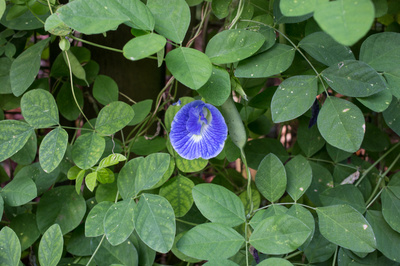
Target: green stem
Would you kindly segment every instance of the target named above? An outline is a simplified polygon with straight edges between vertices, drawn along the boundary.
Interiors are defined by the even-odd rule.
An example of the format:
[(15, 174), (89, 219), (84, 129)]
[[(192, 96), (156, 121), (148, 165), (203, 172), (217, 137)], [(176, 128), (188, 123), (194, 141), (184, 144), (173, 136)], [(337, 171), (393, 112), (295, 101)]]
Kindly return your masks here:
[(234, 18), (228, 28), (228, 29), (232, 29), (235, 25), (239, 19), (243, 11), (244, 4), (243, 0), (239, 0), (239, 2), (237, 12)]
[(283, 259), (289, 260), (287, 259), (289, 259), (297, 256), (303, 253), (303, 251), (299, 251), (301, 250), (298, 251), (284, 257)]
[(199, 225), (195, 223), (193, 223), (186, 221), (176, 218), (175, 219), (176, 221), (190, 225), (195, 226)]
[(201, 20), (199, 24), (198, 28), (195, 34), (194, 33), (194, 37), (190, 39), (186, 45), (186, 47), (190, 47), (194, 41), (200, 34), (204, 24), (206, 18), (210, 12), (209, 7), (210, 3), (208, 1), (205, 6), (204, 10), (202, 10), (202, 15)]
[(131, 102), (135, 104), (138, 103), (136, 102), (132, 99), (123, 93), (119, 91), (120, 96), (121, 95)]
[(69, 37), (77, 41), (91, 45), (97, 47), (108, 50), (120, 53), (123, 53), (123, 50), (118, 49), (106, 46), (105, 46), (88, 41), (77, 37), (72, 35), (69, 36)]
[(249, 242), (248, 235), (248, 223), (246, 220), (245, 225), (245, 241), (246, 239), (245, 243), (246, 259), (246, 266), (249, 266), (249, 250), (248, 246)]
[(335, 251), (333, 259), (332, 266), (335, 266), (337, 257), (338, 250), (338, 246), (337, 246)]
[(27, 4), (26, 5), (27, 7), (34, 17), (44, 25), (46, 23), (38, 17), (32, 10), (30, 6)]
[(103, 242), (106, 235), (104, 234), (101, 239), (99, 243), (94, 252), (87, 263), (86, 266), (88, 266), (91, 262), (99, 249), (102, 243)]
[(49, 9), (50, 13), (53, 14), (52, 8), (49, 0), (47, 0), (47, 2)]
[(245, 154), (242, 148), (241, 150), (240, 148), (241, 152), (241, 157), (243, 162), (245, 166), (247, 178), (247, 192), (250, 204), (250, 210), (248, 214), (248, 218), (250, 217), (253, 212), (254, 207), (252, 197), (251, 182), (252, 180), (251, 173), (248, 166)]
[(94, 129), (93, 125), (91, 124), (89, 120), (84, 113), (79, 104), (76, 97), (74, 92), (73, 79), (72, 69), (71, 65), (67, 51), (64, 51), (66, 57), (69, 70), (70, 74), (70, 82), (72, 94), (77, 107), (90, 126)]
[[(375, 201), (380, 195), (383, 191), (383, 187), (372, 200), (371, 197), (376, 193), (376, 189), (372, 195), (371, 193), (371, 196), (369, 200), (366, 202), (369, 202), (366, 207), (366, 209), (370, 209), (369, 208)], [(379, 188), (379, 184), (377, 184), (376, 188)]]

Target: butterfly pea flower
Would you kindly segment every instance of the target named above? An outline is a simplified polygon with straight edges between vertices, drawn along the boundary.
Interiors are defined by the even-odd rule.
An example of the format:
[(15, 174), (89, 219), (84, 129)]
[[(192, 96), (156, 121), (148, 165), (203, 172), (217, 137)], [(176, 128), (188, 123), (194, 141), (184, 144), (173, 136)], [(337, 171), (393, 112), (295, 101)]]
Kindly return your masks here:
[(170, 138), (172, 146), (181, 157), (190, 160), (199, 158), (208, 159), (215, 157), (222, 151), (227, 135), (228, 130), (224, 118), (217, 108), (210, 104), (207, 104), (200, 100), (196, 100), (185, 105), (179, 110), (175, 116), (171, 126)]

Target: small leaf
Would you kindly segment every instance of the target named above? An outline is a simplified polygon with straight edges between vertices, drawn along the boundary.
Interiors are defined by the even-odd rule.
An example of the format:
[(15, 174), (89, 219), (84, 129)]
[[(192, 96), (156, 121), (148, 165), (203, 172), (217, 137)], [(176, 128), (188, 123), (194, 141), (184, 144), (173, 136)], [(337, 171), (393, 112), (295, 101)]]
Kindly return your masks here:
[(179, 44), (183, 42), (190, 23), (191, 16), (189, 7), (185, 1), (186, 0), (169, 0), (167, 3), (163, 0), (148, 0), (147, 5), (154, 17), (155, 21), (155, 30), (162, 35), (171, 40)]
[(56, 168), (57, 168), (63, 158), (67, 148), (68, 142), (68, 134), (62, 127), (57, 127), (57, 128), (48, 133), (41, 142), (39, 150), (39, 159), (42, 169), (47, 173), (52, 172)]
[(6, 159), (10, 157), (22, 149), (29, 139), (34, 132), (33, 128), (26, 123), (21, 121), (15, 120), (2, 120), (0, 123), (0, 161), (4, 161)]
[(44, 234), (40, 242), (38, 255), (40, 264), (44, 266), (48, 266), (57, 265), (61, 258), (63, 249), (63, 245), (64, 241), (60, 226), (58, 224), (54, 224), (54, 225), (48, 228)]
[(119, 163), (119, 162), (126, 161), (127, 158), (124, 155), (120, 154), (110, 154), (110, 155), (102, 159), (99, 164), (99, 168), (103, 168), (115, 165)]
[(109, 169), (107, 168), (99, 168), (101, 169), (97, 169), (96, 174), (97, 174), (96, 177), (99, 182), (103, 184), (109, 183), (113, 183), (115, 179), (114, 173)]
[(387, 89), (386, 86), (381, 76), (370, 66), (363, 62), (355, 60), (344, 60), (327, 68), (321, 73), (331, 88), (341, 94), (352, 97), (367, 97)]
[(181, 217), (185, 215), (189, 211), (193, 204), (192, 189), (195, 185), (190, 179), (185, 177), (179, 174), (178, 176), (171, 179), (160, 188), (159, 195), (165, 197), (170, 203), (174, 211), (176, 217)]
[(269, 77), (283, 72), (290, 67), (293, 61), (295, 53), (295, 49), (287, 45), (281, 44), (275, 44), (272, 48), (267, 51), (244, 60), (239, 62), (237, 69), (236, 67), (235, 75), (236, 77), (253, 78)]
[(104, 228), (107, 240), (109, 241), (111, 245), (116, 246), (124, 242), (132, 233), (135, 227), (134, 221), (134, 209), (136, 205), (133, 199), (126, 200), (120, 201), (114, 204), (109, 208), (104, 217)]
[(210, 259), (214, 259), (229, 258), (237, 253), (244, 242), (244, 237), (231, 228), (227, 226), (215, 223), (207, 223), (205, 224), (197, 225), (186, 233), (177, 243), (177, 247), (179, 251), (190, 257), (209, 260)]
[(323, 31), (330, 35), (338, 42), (344, 45), (349, 46), (353, 45), (369, 31), (375, 16), (374, 11), (374, 6), (370, 0), (341, 0), (333, 2), (329, 1), (318, 6), (314, 13), (314, 18)]
[(374, 233), (370, 225), (362, 215), (353, 208), (348, 205), (333, 205), (335, 206), (323, 207), (318, 207), (317, 212), (319, 220), (319, 228), (322, 235), (331, 242), (356, 252), (371, 252), (375, 250), (376, 246), (376, 241)]
[[(13, 62), (11, 66), (10, 75), (10, 79), (12, 91), (15, 96), (21, 96), (28, 88), (32, 84), (36, 77), (38, 73), (40, 68), (41, 56), (44, 49), (47, 45), (51, 38), (47, 38), (47, 39), (40, 41), (27, 49), (16, 58)], [(29, 62), (29, 64), (26, 63)]]
[(91, 172), (93, 173), (89, 173), (85, 178), (85, 183), (87, 188), (88, 188), (92, 193), (97, 183), (97, 172)]
[(168, 53), (165, 60), (167, 67), (179, 82), (194, 90), (201, 88), (208, 80), (212, 73), (212, 65), (209, 59), (206, 55), (199, 51), (191, 48), (181, 47), (173, 50)]
[(85, 236), (88, 237), (96, 237), (104, 234), (104, 228), (103, 221), (106, 214), (106, 213), (113, 204), (112, 202), (107, 201), (103, 201), (94, 206), (90, 211), (86, 219), (85, 224)]
[(231, 92), (231, 83), (229, 73), (224, 69), (213, 65), (212, 72), (211, 76), (207, 82), (199, 89), (197, 91), (207, 102), (212, 104), (215, 106), (220, 106), (226, 101), (229, 96)]
[(35, 128), (46, 128), (54, 125), (59, 124), (59, 118), (58, 109), (54, 98), (51, 93), (42, 89), (36, 89), (25, 93), (21, 100), (21, 106), (22, 114), (28, 123)]
[(257, 32), (240, 29), (232, 29), (220, 32), (212, 37), (208, 43), (206, 49), (206, 54), (210, 59), (212, 63), (217, 64), (225, 64), (230, 63), (237, 62), (244, 59), (249, 57), (254, 54), (261, 47), (265, 41), (263, 35)]
[(79, 79), (83, 80), (86, 84), (88, 87), (89, 85), (89, 84), (86, 79), (86, 72), (85, 70), (77, 58), (70, 49), (68, 50), (63, 52), (62, 54), (66, 63), (69, 69), (70, 67), (73, 74), (73, 75)]
[(150, 33), (142, 36), (136, 37), (125, 44), (123, 48), (123, 55), (128, 59), (134, 61), (142, 59), (154, 54), (163, 49), (166, 44), (166, 39), (162, 36), (154, 33)]
[(111, 102), (118, 101), (119, 90), (117, 84), (111, 77), (103, 75), (98, 75), (95, 80), (95, 81), (93, 85), (93, 97), (99, 102), (104, 105), (110, 104)]
[(244, 223), (246, 218), (245, 217), (244, 207), (239, 197), (232, 192), (225, 188), (221, 186), (213, 184), (199, 184), (194, 187), (192, 191), (194, 202), (195, 200), (196, 205), (200, 211), (206, 218), (212, 222), (218, 223), (233, 227)]
[(109, 104), (101, 109), (97, 118), (95, 128), (99, 133), (106, 135), (111, 135), (125, 127), (132, 120), (134, 116), (134, 112), (132, 108), (127, 104), (123, 102), (117, 101), (118, 102), (113, 102)]
[(277, 201), (281, 197), (282, 197), (285, 191), (287, 183), (286, 171), (284, 166), (277, 156), (271, 153), (270, 153), (262, 160), (260, 164), (255, 178), (255, 182), (258, 189), (263, 196), (270, 201), (273, 202)]
[(279, 86), (274, 95), (272, 99), (271, 108), (271, 112), (274, 123), (278, 123), (287, 121), (292, 120), (300, 116), (310, 109), (314, 102), (317, 95), (318, 88), (317, 77), (313, 76), (293, 76), (283, 81)]
[(20, 176), (22, 177), (15, 178), (10, 182), (3, 188), (1, 189), (0, 194), (4, 200), (5, 203), (10, 206), (20, 206), (25, 204), (31, 201), (37, 197), (37, 193), (36, 186), (34, 182), (31, 177), (27, 176)]
[(88, 169), (96, 164), (101, 157), (105, 148), (105, 142), (104, 138), (98, 135), (98, 134), (94, 132), (92, 133), (86, 133), (80, 136), (76, 141), (72, 149), (72, 158), (75, 163), (79, 168), (84, 169)]
[(365, 122), (362, 112), (355, 105), (348, 101), (334, 97), (329, 97), (325, 102), (318, 116), (317, 122), (319, 131), (326, 141), (333, 146), (348, 152), (356, 152), (360, 147), (364, 136)]
[(134, 222), (136, 227), (136, 231), (145, 244), (154, 250), (163, 253), (167, 253), (172, 247), (174, 240), (176, 228), (174, 210), (166, 199), (157, 195), (143, 193), (141, 196), (135, 212)]
[(287, 214), (279, 214), (266, 218), (259, 223), (250, 237), (250, 244), (256, 248), (259, 251), (266, 254), (283, 254), (288, 253), (294, 250), (304, 243), (313, 231), (300, 220)]
[(4, 226), (0, 232), (0, 265), (15, 266), (21, 265), (20, 264), (21, 248), (20, 243), (17, 237), (17, 236), (13, 230), (6, 226)]
[(297, 155), (285, 165), (285, 168), (287, 176), (287, 193), (291, 196), (293, 200), (297, 201), (306, 191), (310, 185), (312, 181), (312, 169), (310, 165), (306, 159), (302, 155)]

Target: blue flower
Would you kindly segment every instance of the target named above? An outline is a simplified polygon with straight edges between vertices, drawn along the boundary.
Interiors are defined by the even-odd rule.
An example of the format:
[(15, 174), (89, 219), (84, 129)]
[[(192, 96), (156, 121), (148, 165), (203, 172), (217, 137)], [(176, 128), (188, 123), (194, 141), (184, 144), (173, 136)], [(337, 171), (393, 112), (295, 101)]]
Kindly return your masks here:
[(190, 160), (199, 158), (208, 159), (215, 157), (222, 151), (227, 135), (228, 130), (224, 118), (217, 108), (200, 100), (196, 100), (187, 104), (180, 109), (175, 116), (171, 126), (170, 139), (173, 147), (181, 157)]

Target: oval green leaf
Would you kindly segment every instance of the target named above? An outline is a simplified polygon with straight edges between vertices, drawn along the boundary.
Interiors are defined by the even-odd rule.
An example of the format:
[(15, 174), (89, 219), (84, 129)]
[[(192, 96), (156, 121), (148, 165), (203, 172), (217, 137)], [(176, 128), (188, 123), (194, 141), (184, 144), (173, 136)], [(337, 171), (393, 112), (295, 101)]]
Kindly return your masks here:
[(40, 242), (38, 253), (39, 263), (44, 266), (48, 266), (57, 265), (61, 258), (63, 250), (63, 246), (64, 242), (63, 237), (60, 226), (58, 224), (54, 224), (46, 230)]
[(104, 105), (110, 104), (111, 102), (118, 101), (119, 92), (117, 83), (111, 78), (111, 77), (103, 75), (98, 75), (95, 80), (95, 81), (93, 85), (93, 97), (99, 102)]
[(21, 252), (21, 248), (20, 243), (17, 236), (13, 230), (6, 226), (4, 226), (0, 232), (0, 265), (18, 266), (20, 262)]
[(10, 182), (3, 188), (1, 189), (0, 194), (4, 200), (5, 203), (10, 206), (20, 206), (27, 203), (31, 201), (37, 197), (37, 193), (36, 186), (34, 182), (30, 176), (20, 176), (17, 178), (15, 178)]
[(163, 36), (153, 33), (143, 35), (135, 38), (126, 43), (123, 49), (123, 55), (128, 59), (134, 61), (142, 59), (154, 54), (163, 49), (166, 44), (166, 40)]
[(311, 184), (312, 180), (312, 169), (310, 165), (306, 159), (302, 155), (297, 155), (285, 165), (285, 168), (287, 176), (287, 191), (294, 201), (296, 201), (304, 194)]
[(107, 201), (103, 201), (94, 206), (92, 210), (89, 213), (86, 219), (85, 224), (85, 236), (88, 237), (96, 237), (104, 234), (104, 218), (106, 214), (109, 209), (113, 204), (112, 202)]
[(382, 193), (381, 197), (382, 205), (382, 213), (384, 218), (391, 228), (396, 231), (400, 233), (400, 222), (398, 218), (400, 214), (400, 200), (389, 188), (385, 188)]
[(2, 120), (0, 123), (0, 161), (4, 161), (6, 159), (10, 157), (22, 149), (29, 139), (32, 134), (35, 134), (33, 129), (31, 126), (24, 122), (16, 120)]
[(383, 112), (383, 116), (386, 123), (396, 134), (400, 136), (400, 100), (395, 97), (393, 97), (391, 103), (387, 109)]
[(104, 138), (98, 135), (98, 134), (94, 132), (92, 133), (87, 133), (80, 136), (76, 141), (72, 149), (72, 158), (75, 163), (79, 168), (84, 169), (88, 169), (96, 164), (101, 157), (105, 148), (105, 142)]
[(226, 101), (229, 96), (231, 92), (231, 83), (229, 73), (225, 69), (215, 66), (212, 67), (212, 72), (211, 76), (207, 82), (199, 89), (197, 91), (207, 102), (212, 104), (215, 106), (220, 106)]
[(39, 152), (39, 158), (40, 164), (45, 173), (49, 173), (53, 171), (60, 163), (63, 158), (67, 148), (68, 140), (68, 134), (62, 127), (57, 127), (57, 128), (48, 133), (42, 141), (40, 145)]
[(356, 186), (349, 184), (341, 185), (325, 190), (320, 194), (320, 199), (323, 205), (326, 206), (345, 204), (349, 205), (361, 213), (364, 213), (366, 210), (364, 198), (360, 190)]
[(113, 102), (107, 105), (101, 109), (97, 118), (95, 127), (96, 131), (102, 134), (107, 135), (111, 135), (125, 127), (132, 120), (134, 116), (134, 112), (132, 108), (127, 104), (123, 102), (117, 101), (118, 102)]

